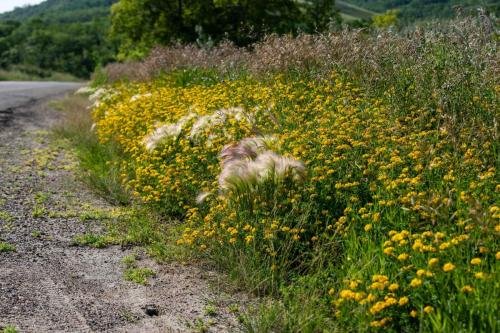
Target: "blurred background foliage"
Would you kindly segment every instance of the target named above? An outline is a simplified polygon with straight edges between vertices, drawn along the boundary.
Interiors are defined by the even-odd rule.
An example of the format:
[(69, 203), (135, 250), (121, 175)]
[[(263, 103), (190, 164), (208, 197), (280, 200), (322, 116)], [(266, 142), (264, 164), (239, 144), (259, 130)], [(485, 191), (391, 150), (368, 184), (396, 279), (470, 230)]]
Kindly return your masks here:
[(498, 16), (500, 6), (497, 0), (348, 0), (178, 0), (48, 0), (38, 5), (19, 8), (7, 13), (0, 14), (0, 71), (13, 71), (39, 78), (51, 77), (54, 72), (70, 74), (77, 78), (86, 79), (99, 67), (115, 61), (139, 60), (147, 56), (152, 48), (158, 45), (184, 44), (191, 43), (208, 49), (222, 41), (230, 41), (238, 46), (251, 46), (269, 34), (285, 34), (312, 33), (339, 30), (345, 27), (369, 29), (394, 27), (399, 29), (425, 20), (448, 18), (454, 15), (475, 12), (479, 6)]

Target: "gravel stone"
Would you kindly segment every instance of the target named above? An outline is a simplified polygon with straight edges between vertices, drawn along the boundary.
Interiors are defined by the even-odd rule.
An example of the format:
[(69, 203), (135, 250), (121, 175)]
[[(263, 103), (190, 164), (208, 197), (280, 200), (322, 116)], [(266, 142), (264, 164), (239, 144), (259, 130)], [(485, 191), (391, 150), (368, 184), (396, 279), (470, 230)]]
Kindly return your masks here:
[[(208, 328), (213, 332), (233, 332), (241, 330), (237, 320), (226, 307), (244, 296), (225, 296), (208, 286), (218, 278), (216, 273), (204, 267), (174, 263), (160, 265), (145, 257), (140, 264), (152, 268), (157, 274), (146, 287), (124, 280), (122, 258), (132, 253), (133, 249), (116, 246), (100, 249), (73, 246), (73, 237), (88, 231), (96, 232), (103, 228), (98, 221), (82, 221), (77, 217), (52, 216), (46, 212), (62, 212), (84, 205), (103, 208), (111, 208), (110, 204), (101, 199), (89, 189), (65, 166), (71, 158), (61, 149), (55, 151), (49, 166), (41, 167), (36, 155), (51, 148), (49, 130), (62, 114), (48, 106), (49, 101), (72, 92), (81, 85), (72, 83), (42, 83), (0, 82), (0, 210), (13, 217), (7, 221), (0, 219), (0, 239), (15, 246), (17, 251), (0, 253), (0, 326), (14, 325), (21, 332), (182, 332), (191, 330), (186, 323), (194, 323), (197, 319), (208, 320), (202, 315), (205, 304), (215, 301), (222, 305), (217, 323)], [(45, 211), (37, 218), (33, 213), (39, 193), (47, 194), (47, 198), (43, 203)]]

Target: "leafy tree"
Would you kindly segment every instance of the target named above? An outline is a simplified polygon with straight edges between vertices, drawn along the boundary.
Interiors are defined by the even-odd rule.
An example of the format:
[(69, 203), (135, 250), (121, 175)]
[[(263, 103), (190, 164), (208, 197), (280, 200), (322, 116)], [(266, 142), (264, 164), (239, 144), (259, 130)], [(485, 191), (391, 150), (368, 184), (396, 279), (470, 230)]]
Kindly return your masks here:
[(110, 7), (114, 0), (49, 0), (39, 5), (17, 9), (12, 12), (0, 15), (0, 67), (6, 68), (14, 66), (18, 69), (39, 76), (50, 75), (50, 71), (66, 72), (82, 78), (88, 78), (96, 66), (107, 63), (113, 60), (116, 53), (115, 42), (107, 37), (110, 25), (109, 18)]
[(327, 29), (331, 23), (338, 20), (338, 15), (334, 5), (334, 1), (325, 0), (175, 0), (121, 0), (112, 6), (112, 24), (111, 35), (120, 41), (120, 58), (138, 58), (142, 56), (155, 44), (166, 44), (176, 42), (196, 42), (203, 35), (205, 40), (214, 40), (229, 39), (240, 45), (247, 45), (257, 40), (267, 33), (295, 33), (299, 31), (309, 32)]
[(383, 14), (375, 15), (373, 18), (373, 25), (378, 28), (386, 28), (397, 25), (398, 20), (398, 15), (399, 11), (397, 10), (388, 10)]

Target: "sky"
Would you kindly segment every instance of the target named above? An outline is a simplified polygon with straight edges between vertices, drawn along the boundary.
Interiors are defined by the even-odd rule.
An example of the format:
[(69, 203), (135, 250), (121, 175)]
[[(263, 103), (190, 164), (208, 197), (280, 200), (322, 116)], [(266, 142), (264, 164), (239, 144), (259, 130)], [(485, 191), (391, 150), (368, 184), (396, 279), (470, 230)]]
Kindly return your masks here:
[(11, 10), (15, 8), (16, 7), (21, 7), (25, 5), (31, 5), (40, 3), (44, 1), (45, 0), (0, 0), (0, 13), (6, 12)]

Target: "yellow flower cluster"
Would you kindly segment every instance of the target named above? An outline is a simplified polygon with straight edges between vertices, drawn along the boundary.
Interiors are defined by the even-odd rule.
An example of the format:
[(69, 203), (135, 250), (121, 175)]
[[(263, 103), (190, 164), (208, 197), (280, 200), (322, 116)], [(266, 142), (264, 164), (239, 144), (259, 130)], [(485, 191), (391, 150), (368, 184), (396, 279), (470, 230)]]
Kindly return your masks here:
[[(358, 265), (359, 273), (337, 292), (325, 285), (335, 310), (349, 320), (349, 313), (357, 313), (373, 327), (383, 327), (397, 322), (432, 314), (437, 307), (436, 290), (444, 289), (464, 295), (485, 290), (495, 279), (495, 266), (500, 258), (498, 246), (500, 210), (498, 203), (499, 188), (493, 144), (486, 134), (490, 128), (457, 127), (436, 110), (409, 108), (403, 113), (393, 112), (383, 100), (374, 99), (334, 73), (329, 77), (317, 80), (293, 79), (278, 75), (271, 80), (257, 81), (245, 78), (208, 85), (198, 84), (179, 86), (173, 79), (150, 83), (116, 85), (112, 96), (97, 104), (94, 113), (97, 134), (101, 142), (115, 144), (124, 154), (123, 160), (118, 162), (123, 183), (136, 197), (166, 213), (186, 217), (181, 243), (203, 251), (245, 254), (264, 263), (274, 275), (302, 265), (297, 261), (322, 243), (360, 242), (354, 249), (363, 248), (368, 253), (352, 250), (345, 257), (359, 256), (359, 261), (345, 260), (340, 264), (347, 277), (353, 273), (349, 265)], [(223, 173), (221, 152), (229, 146), (235, 156), (256, 165), (243, 181)], [(276, 138), (269, 145), (239, 146), (244, 138)], [(259, 156), (265, 150), (274, 165), (261, 167)], [(237, 195), (220, 187), (222, 180), (239, 189)], [(305, 176), (295, 177), (291, 167), (305, 170)], [(235, 170), (241, 172), (243, 164), (236, 164)], [(276, 161), (289, 161), (284, 167)]]

